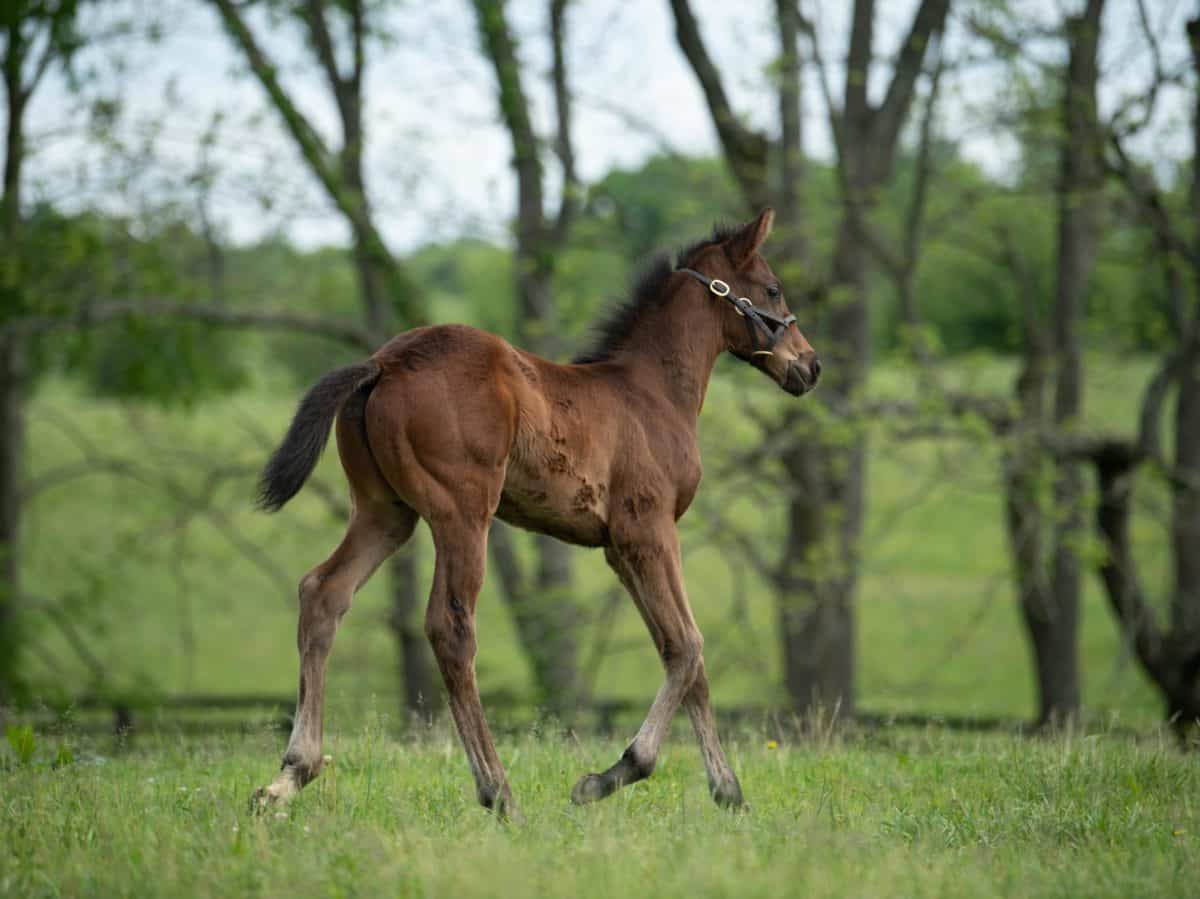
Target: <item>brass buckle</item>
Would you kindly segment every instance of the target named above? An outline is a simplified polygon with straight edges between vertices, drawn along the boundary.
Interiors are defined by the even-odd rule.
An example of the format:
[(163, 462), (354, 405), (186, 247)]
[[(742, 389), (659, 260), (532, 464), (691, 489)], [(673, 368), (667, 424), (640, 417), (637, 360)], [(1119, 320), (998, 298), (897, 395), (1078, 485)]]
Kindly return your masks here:
[(725, 282), (719, 279), (712, 279), (709, 285), (710, 291), (719, 297), (725, 297), (729, 295), (731, 291), (730, 286)]

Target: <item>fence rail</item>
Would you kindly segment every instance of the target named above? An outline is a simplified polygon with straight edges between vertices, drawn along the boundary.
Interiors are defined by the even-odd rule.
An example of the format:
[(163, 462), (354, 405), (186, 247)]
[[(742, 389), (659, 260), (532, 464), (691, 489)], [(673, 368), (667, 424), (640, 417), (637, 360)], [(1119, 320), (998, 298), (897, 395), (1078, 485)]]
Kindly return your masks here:
[[(69, 722), (74, 729), (110, 731), (128, 739), (137, 732), (163, 726), (197, 734), (210, 731), (248, 729), (266, 722), (280, 730), (290, 729), (294, 695), (267, 694), (188, 694), (184, 695), (141, 697), (83, 697), (71, 702), (25, 711), (37, 723), (49, 726)], [(866, 709), (855, 716), (854, 726), (866, 729), (936, 727), (955, 731), (982, 732), (1030, 733), (1036, 728), (1027, 720), (1011, 717), (924, 713), (896, 713)], [(613, 735), (624, 723), (639, 721), (648, 704), (632, 699), (597, 699), (578, 709), (573, 729)], [(789, 710), (774, 707), (744, 705), (722, 707), (717, 713), (723, 727), (756, 725), (771, 733), (802, 732), (821, 723), (802, 720)], [(485, 706), (500, 718), (502, 731), (505, 718), (527, 721), (538, 713), (533, 706), (509, 694), (484, 695)], [(1106, 723), (1102, 728), (1105, 732), (1135, 734), (1135, 730)], [(250, 712), (260, 713), (252, 718)]]

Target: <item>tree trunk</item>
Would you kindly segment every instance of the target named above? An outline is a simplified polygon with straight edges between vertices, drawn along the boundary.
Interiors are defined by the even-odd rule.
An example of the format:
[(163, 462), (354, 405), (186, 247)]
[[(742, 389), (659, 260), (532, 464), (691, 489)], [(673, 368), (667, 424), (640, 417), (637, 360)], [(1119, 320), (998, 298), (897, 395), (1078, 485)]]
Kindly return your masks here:
[[(1164, 358), (1161, 371), (1144, 394), (1137, 439), (1115, 449), (1115, 443), (1090, 452), (1101, 487), (1096, 524), (1106, 550), (1099, 570), (1113, 614), (1140, 664), (1164, 697), (1167, 716), (1185, 742), (1200, 726), (1200, 307), (1188, 315), (1181, 265), (1192, 265), (1192, 288), (1199, 270), (1194, 249), (1200, 242), (1200, 96), (1193, 93), (1193, 147), (1189, 237), (1175, 226), (1157, 189), (1136, 175), (1115, 136), (1109, 136), (1121, 166), (1117, 170), (1154, 231), (1159, 259), (1164, 269), (1171, 321), (1177, 343)], [(1172, 494), (1171, 569), (1172, 579), (1166, 632), (1159, 626), (1157, 610), (1143, 591), (1130, 538), (1131, 502), (1137, 465), (1148, 458), (1165, 466)], [(1174, 428), (1174, 459), (1164, 459), (1159, 444), (1158, 411), (1170, 384), (1177, 386)], [(1200, 73), (1200, 18), (1186, 23), (1194, 73)]]
[(538, 705), (566, 723), (574, 718), (580, 690), (578, 666), (578, 610), (572, 597), (569, 547), (552, 538), (540, 535), (535, 536), (536, 570), (531, 577), (518, 558), (515, 541), (516, 529), (497, 520), (493, 524), (489, 539), (489, 553), (493, 567), (530, 667)]
[[(794, 443), (785, 450), (785, 466), (791, 481), (788, 540), (778, 581), (783, 588), (778, 598), (786, 685), (792, 708), (799, 714), (814, 709), (852, 718), (856, 705), (856, 633), (853, 602), (857, 578), (857, 550), (863, 519), (864, 436), (859, 432), (844, 445), (822, 444), (815, 439)], [(834, 409), (844, 409), (861, 385), (869, 360), (868, 290), (865, 251), (848, 219), (844, 219), (838, 233), (832, 277), (835, 283), (850, 286), (851, 297), (827, 313), (828, 344), (822, 347), (830, 374), (822, 385), (822, 396), (815, 398)], [(817, 428), (805, 428), (804, 433), (817, 435)]]
[(1043, 474), (1049, 462), (1040, 442), (1046, 422), (1045, 397), (1048, 378), (1047, 359), (1041, 344), (1035, 304), (1031, 296), (1026, 304), (1024, 363), (1016, 382), (1016, 397), (1019, 417), (1014, 428), (1011, 446), (1005, 456), (1006, 523), (1019, 604), (1028, 635), (1036, 675), (1038, 702), (1052, 689), (1054, 647), (1049, 644), (1054, 630), (1044, 624), (1053, 607), (1046, 560), (1045, 525), (1040, 489)]
[[(482, 46), (496, 75), (499, 113), (510, 135), (517, 186), (515, 275), (518, 315), (514, 337), (520, 346), (551, 358), (561, 353), (553, 291), (554, 255), (562, 250), (575, 202), (574, 166), (570, 135), (570, 98), (567, 86), (564, 49), (565, 5), (561, 0), (552, 0), (549, 8), (554, 65), (552, 74), (558, 123), (556, 143), (565, 178), (560, 213), (554, 227), (547, 220), (544, 203), (542, 152), (531, 121), (529, 102), (523, 89), (515, 39), (506, 20), (504, 3), (476, 0), (475, 8)], [(533, 538), (535, 571), (525, 575), (513, 545), (513, 532), (501, 523), (493, 526), (489, 547), (500, 576), (501, 592), (511, 610), (517, 632), (530, 663), (540, 704), (566, 722), (573, 718), (579, 690), (578, 657), (578, 606), (572, 593), (571, 548), (557, 540), (540, 535)]]
[(20, 580), (21, 463), (24, 445), (24, 395), (25, 391), (24, 350), (15, 339), (0, 340), (0, 708), (12, 700), (19, 673), (19, 654), (21, 646), (19, 627)]
[(539, 535), (535, 538), (538, 568), (536, 593), (540, 607), (538, 612), (544, 622), (542, 643), (547, 662), (539, 683), (545, 692), (542, 703), (560, 720), (569, 723), (574, 719), (580, 692), (578, 629), (580, 613), (574, 592), (571, 547), (550, 537)]
[[(1098, 241), (1100, 169), (1097, 103), (1098, 51), (1103, 0), (1089, 0), (1084, 15), (1067, 19), (1070, 52), (1063, 103), (1064, 138), (1061, 147), (1060, 181), (1058, 189), (1058, 233), (1059, 255), (1054, 309), (1057, 364), (1053, 417), (1057, 430), (1068, 432), (1077, 426), (1082, 410), (1083, 359), (1082, 354), (1082, 322)], [(1023, 602), (1022, 607), (1035, 663), (1041, 724), (1062, 724), (1078, 716), (1080, 701), (1078, 635), (1081, 582), (1080, 544), (1084, 536), (1083, 505), (1083, 475), (1079, 461), (1060, 460), (1055, 479), (1054, 549), (1049, 591), (1044, 591), (1037, 602)]]
[[(1200, 652), (1200, 350), (1192, 349), (1179, 378), (1175, 427), (1175, 464), (1177, 476), (1174, 487), (1172, 545), (1174, 561), (1175, 586), (1171, 603), (1171, 630)], [(1193, 152), (1189, 198), (1192, 238), (1195, 245), (1200, 245), (1200, 95), (1193, 92), (1192, 126)], [(1200, 76), (1200, 18), (1189, 20), (1186, 27), (1190, 49), (1194, 76)], [(1193, 342), (1200, 340), (1200, 302), (1190, 322)], [(1200, 678), (1200, 669), (1194, 676)]]
[[(403, 674), (402, 692), (404, 708), (410, 714), (425, 718), (430, 715), (438, 683), (433, 657), (424, 635), (423, 618), (424, 603), (418, 593), (416, 563), (418, 554), (412, 541), (396, 553), (388, 567), (391, 611), (388, 619), (399, 655), (399, 666)], [(359, 279), (360, 291), (368, 327), (381, 344), (391, 337), (393, 317), (386, 287), (389, 282), (386, 263), (369, 247), (370, 235), (361, 233), (356, 227), (353, 252)], [(349, 172), (352, 189), (362, 197), (361, 172)]]
[[(24, 447), (24, 406), (26, 386), (25, 348), (19, 338), (0, 339), (0, 709), (12, 700), (19, 673), (18, 666), (21, 643), (19, 632), (20, 572), (21, 473)], [(20, 53), (14, 28), (8, 37), (9, 44), (4, 74), (7, 115), (3, 185), (0, 201), (0, 319), (22, 314), (24, 303), (21, 291), (21, 170), (24, 157), (23, 120), (25, 105), (20, 78)]]
[(389, 621), (397, 645), (400, 679), (400, 690), (405, 710), (423, 720), (431, 718), (434, 709), (438, 708), (439, 682), (431, 653), (424, 631), (424, 598), (420, 593), (417, 574), (420, 557), (418, 543), (411, 541), (394, 555), (389, 565), (391, 600), (391, 613)]
[(1174, 688), (1168, 697), (1168, 716), (1185, 725), (1200, 725), (1200, 353), (1193, 353), (1191, 361), (1182, 372), (1178, 388), (1175, 429), (1175, 478), (1173, 492), (1172, 548), (1174, 568), (1174, 589), (1171, 596), (1170, 619), (1172, 649), (1179, 665)]
[(1092, 457), (1100, 484), (1100, 500), (1095, 521), (1106, 550), (1099, 569), (1110, 605), (1125, 638), (1145, 672), (1156, 685), (1164, 698), (1166, 715), (1181, 737), (1186, 737), (1200, 722), (1200, 641), (1195, 633), (1172, 631), (1164, 635), (1158, 623), (1156, 612), (1144, 593), (1138, 574), (1130, 536), (1131, 504), (1138, 451), (1131, 446), (1125, 454), (1096, 452)]
[(807, 271), (808, 247), (805, 217), (806, 160), (804, 154), (802, 67), (797, 46), (800, 27), (800, 16), (795, 0), (777, 0), (777, 16), (780, 46), (779, 87), (780, 138), (778, 148), (779, 191), (775, 232), (777, 236), (781, 264), (775, 267), (784, 285), (797, 292)]
[[(344, 89), (339, 106), (343, 116), (344, 145), (341, 154), (342, 188), (351, 198), (359, 214), (351, 220), (353, 251), (365, 321), (369, 330), (381, 345), (393, 336), (395, 325), (391, 292), (400, 278), (398, 265), (382, 245), (371, 218), (362, 168), (362, 147), (361, 102), (357, 96), (346, 96)], [(410, 716), (430, 718), (439, 683), (433, 657), (424, 634), (423, 619), (424, 602), (419, 593), (417, 577), (417, 546), (411, 541), (394, 555), (388, 567), (391, 611), (388, 619), (398, 653), (403, 707)]]

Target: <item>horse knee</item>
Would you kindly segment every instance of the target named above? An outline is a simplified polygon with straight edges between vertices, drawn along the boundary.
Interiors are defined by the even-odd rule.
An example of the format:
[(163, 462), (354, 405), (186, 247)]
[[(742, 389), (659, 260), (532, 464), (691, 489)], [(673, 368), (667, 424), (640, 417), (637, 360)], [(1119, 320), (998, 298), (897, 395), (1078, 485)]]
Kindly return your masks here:
[(299, 584), (298, 593), (301, 609), (310, 608), (318, 601), (325, 579), (318, 570), (313, 570), (304, 575)]
[(314, 570), (305, 575), (300, 582), (298, 591), (300, 608), (298, 637), (301, 650), (315, 643), (330, 643), (338, 623), (350, 607), (351, 597), (348, 591), (339, 590), (320, 570)]
[(662, 661), (669, 672), (675, 672), (688, 685), (695, 681), (703, 667), (703, 652), (704, 640), (699, 631), (693, 630), (678, 639), (665, 643), (662, 650)]

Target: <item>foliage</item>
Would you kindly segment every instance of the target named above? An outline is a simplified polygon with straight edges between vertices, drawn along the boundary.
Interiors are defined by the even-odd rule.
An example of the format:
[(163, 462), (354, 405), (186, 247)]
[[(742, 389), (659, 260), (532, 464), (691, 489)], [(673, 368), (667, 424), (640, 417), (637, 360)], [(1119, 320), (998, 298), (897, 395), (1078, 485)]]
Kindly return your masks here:
[[(1006, 238), (1027, 262), (1045, 308), (1053, 282), (1054, 236), (1051, 194), (1006, 190), (945, 146), (938, 160), (938, 187), (930, 198), (929, 231), (916, 284), (924, 316), (939, 345), (952, 355), (982, 350), (1013, 352), (1020, 344), (1018, 283), (1002, 260)], [(737, 217), (736, 192), (718, 160), (655, 157), (636, 170), (612, 172), (592, 185), (568, 246), (558, 259), (556, 290), (561, 325), (574, 347), (582, 344), (604, 304), (621, 296), (638, 262), (655, 250), (671, 250), (709, 229), (714, 221)], [(298, 384), (308, 383), (347, 357), (341, 347), (309, 337), (232, 335), (196, 325), (142, 320), (85, 333), (45, 349), (64, 369), (77, 371), (102, 394), (187, 400), (222, 393), (246, 381), (248, 365), (269, 374), (282, 364)], [(26, 224), (32, 256), (25, 291), (44, 313), (65, 313), (106, 297), (146, 296), (214, 302), (210, 246), (178, 218), (164, 217), (149, 229), (89, 212), (69, 217), (42, 206)], [(217, 248), (223, 258), (223, 301), (236, 306), (273, 306), (352, 320), (361, 314), (353, 265), (346, 252), (336, 247), (302, 252), (276, 237), (246, 247)], [(472, 238), (421, 248), (406, 261), (432, 321), (466, 321), (505, 335), (515, 331), (510, 255), (504, 248)], [(1125, 215), (1105, 233), (1087, 322), (1093, 346), (1120, 351), (1143, 351), (1159, 347), (1165, 336), (1161, 279), (1146, 277), (1143, 263), (1150, 236)], [(817, 258), (826, 253), (835, 229), (832, 170), (813, 162), (810, 230)], [(899, 234), (911, 186), (912, 159), (905, 157), (876, 217), (884, 232)], [(882, 278), (874, 338), (880, 351), (903, 346), (898, 309), (888, 281)]]
[[(160, 224), (155, 231), (139, 235), (133, 223), (89, 213), (68, 216), (42, 205), (25, 222), (24, 254), (26, 265), (23, 292), (38, 315), (72, 317), (91, 305), (117, 299), (214, 301), (207, 269), (209, 248), (178, 219)], [(197, 325), (150, 318), (132, 318), (101, 329), (83, 328), (74, 333), (55, 333), (35, 344), (44, 368), (74, 373), (100, 395), (147, 398), (159, 402), (189, 402), (228, 391), (246, 383), (238, 337)]]
[[(1053, 284), (1056, 247), (1053, 192), (1048, 184), (1013, 187), (996, 180), (960, 156), (956, 145), (942, 142), (934, 155), (936, 174), (929, 200), (917, 290), (925, 323), (948, 354), (986, 350), (1010, 354), (1020, 348), (1022, 295), (1006, 254), (1009, 247), (1025, 262), (1042, 311), (1048, 312)], [(564, 320), (579, 328), (602, 295), (620, 292), (636, 262), (654, 250), (670, 250), (708, 230), (714, 221), (741, 216), (732, 180), (717, 160), (659, 156), (635, 170), (611, 172), (590, 187), (587, 202), (561, 266), (558, 290)], [(1161, 349), (1165, 335), (1161, 278), (1146, 278), (1145, 257), (1150, 241), (1149, 231), (1121, 206), (1115, 189), (1109, 203), (1114, 212), (1100, 251), (1087, 322), (1091, 347), (1127, 352)], [(828, 165), (810, 160), (808, 226), (815, 258), (828, 258), (837, 225), (834, 172)], [(879, 228), (894, 240), (901, 239), (914, 175), (914, 160), (910, 153), (901, 158), (875, 217)], [(879, 351), (896, 351), (904, 346), (894, 288), (889, 279), (879, 278), (880, 296), (875, 312), (874, 341)], [(815, 277), (802, 277), (796, 297)]]

